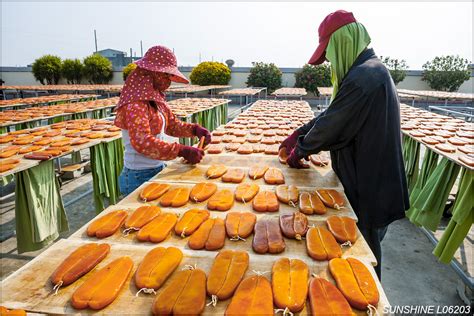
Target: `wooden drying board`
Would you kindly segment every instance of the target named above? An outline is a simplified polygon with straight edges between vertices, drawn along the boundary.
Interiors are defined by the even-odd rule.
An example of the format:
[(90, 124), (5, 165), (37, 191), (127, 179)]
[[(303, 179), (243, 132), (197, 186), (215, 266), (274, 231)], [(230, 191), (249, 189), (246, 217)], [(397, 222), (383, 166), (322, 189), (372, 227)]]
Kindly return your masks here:
[[(152, 247), (157, 245), (164, 246), (174, 246), (192, 251), (187, 244), (189, 237), (183, 238), (176, 235), (173, 230), (169, 237), (159, 244), (155, 244), (150, 242), (140, 242), (135, 238), (136, 232), (132, 232), (126, 236), (122, 233), (123, 227), (113, 235), (104, 239), (102, 241), (113, 243), (139, 245), (144, 245), (148, 247)], [(352, 256), (359, 258), (363, 258), (375, 266), (377, 261), (365, 240), (358, 230), (358, 239), (352, 247), (342, 247), (343, 253), (343, 257)], [(120, 205), (115, 205), (108, 208), (95, 218), (90, 221), (69, 237), (72, 239), (80, 239), (86, 241), (94, 242), (100, 240), (94, 237), (88, 237), (86, 232), (89, 225), (97, 218), (105, 215), (115, 210), (125, 210), (130, 214), (136, 209), (144, 204), (136, 204)], [(291, 253), (293, 257), (304, 258), (309, 258), (307, 254), (305, 241), (299, 241), (292, 239), (285, 238), (286, 250), (281, 254)], [(252, 236), (243, 241), (232, 241), (227, 238), (223, 249), (242, 250), (252, 252)], [(312, 216), (308, 216), (309, 226), (326, 226), (326, 221)], [(256, 213), (257, 219), (270, 218), (279, 222), (279, 213)], [(184, 215), (185, 209), (181, 208), (172, 209), (170, 208), (162, 208), (162, 212), (177, 214), (179, 216)], [(218, 217), (224, 220), (228, 212), (211, 211), (211, 217)], [(263, 255), (254, 254), (258, 257)], [(323, 261), (317, 263), (325, 264)], [(194, 207), (189, 207), (186, 209), (191, 209)], [(194, 250), (199, 252), (200, 250)]]
[[(201, 162), (201, 164), (208, 164), (221, 163), (227, 165), (230, 161), (232, 166), (241, 166), (243, 165), (249, 167), (255, 164), (264, 163), (269, 166), (286, 168), (290, 170), (298, 170), (298, 169), (290, 168), (287, 164), (283, 164), (279, 162), (278, 155), (270, 155), (263, 153), (241, 154), (237, 153), (237, 151), (225, 151), (225, 148), (222, 153), (218, 154), (212, 154), (206, 153), (206, 155)], [(323, 175), (330, 173), (334, 173), (331, 167), (331, 162), (329, 158), (329, 164), (323, 167), (315, 166), (311, 161), (303, 161), (311, 167), (307, 169), (299, 169), (301, 170), (312, 170), (314, 169)], [(254, 145), (253, 143), (245, 143), (247, 144)]]
[(468, 156), (459, 150), (459, 146), (454, 145), (450, 143), (449, 143), (448, 139), (446, 139), (446, 143), (456, 148), (456, 152), (452, 153), (448, 153), (435, 148), (436, 145), (433, 145), (427, 144), (420, 139), (423, 137), (415, 137), (409, 134), (410, 131), (406, 131), (402, 130), (403, 133), (407, 136), (413, 139), (423, 145), (430, 150), (434, 151), (436, 153), (442, 157), (446, 158), (451, 161), (459, 165), (464, 168), (466, 168), (470, 170), (474, 170), (474, 167), (470, 166), (459, 160), (459, 157), (464, 156)]
[[(75, 146), (71, 146), (71, 150), (67, 152), (63, 152), (61, 155), (53, 157), (49, 160), (52, 160), (63, 157), (82, 150), (92, 147), (101, 143), (106, 143), (114, 141), (121, 138), (121, 134), (113, 137), (97, 139), (88, 139), (91, 140), (87, 143)], [(20, 163), (14, 168), (3, 173), (0, 173), (0, 177), (6, 176), (12, 174), (14, 174), (18, 172), (23, 171), (38, 165), (42, 161), (31, 159), (25, 159), (22, 157), (25, 155), (16, 155), (5, 159), (9, 159), (15, 158), (16, 159), (20, 159)], [(52, 139), (62, 138), (62, 136), (58, 135)], [(2, 159), (0, 159), (1, 164), (4, 159)], [(31, 145), (23, 145), (26, 146), (32, 146)], [(43, 147), (45, 148), (49, 146), (49, 145)]]
[(82, 111), (74, 112), (65, 112), (52, 115), (48, 116), (40, 116), (18, 121), (7, 121), (3, 123), (0, 124), (0, 127), (5, 127), (32, 122), (40, 121), (60, 117), (64, 117), (71, 116), (75, 114), (80, 114), (92, 112), (97, 110), (101, 110), (106, 109), (113, 108), (117, 105), (107, 105), (109, 106), (104, 106), (100, 107), (87, 109)]
[[(0, 173), (0, 177), (2, 177), (17, 173), (31, 168), (35, 166), (39, 165), (40, 161), (38, 160), (34, 160), (20, 159), (20, 163), (13, 168), (13, 169)], [(19, 159), (15, 156), (12, 157), (4, 159), (3, 160), (12, 159)], [(2, 159), (1, 161), (0, 159), (0, 165), (2, 162)]]
[(208, 168), (213, 164), (222, 164), (226, 165), (228, 169), (235, 168), (244, 169), (246, 176), (242, 182), (253, 182), (259, 184), (265, 184), (263, 179), (252, 180), (248, 176), (248, 171), (251, 166), (256, 165), (274, 167), (281, 170), (285, 178), (285, 185), (291, 185), (321, 188), (338, 188), (342, 190), (342, 186), (337, 176), (330, 167), (317, 167), (306, 169), (294, 169), (280, 163), (276, 157), (273, 159), (263, 159), (263, 157), (249, 156), (245, 157), (233, 155), (232, 156), (210, 157), (206, 156), (201, 164), (191, 165), (178, 162), (169, 163), (166, 168), (154, 177), (153, 180), (157, 179), (165, 181), (192, 182), (194, 183), (206, 181), (215, 182), (221, 182), (221, 178), (215, 179), (207, 179), (205, 175)]
[[(325, 221), (330, 216), (334, 215), (351, 217), (357, 221), (357, 217), (342, 190), (338, 190), (345, 200), (345, 206), (339, 210), (327, 208), (327, 213), (323, 215), (310, 215), (308, 216), (320, 221)], [(138, 206), (147, 204), (160, 206), (159, 203), (159, 199), (145, 203), (141, 201), (139, 194), (147, 184), (151, 182), (147, 182), (123, 199), (118, 205), (126, 206), (131, 205), (138, 207)], [(207, 209), (207, 201), (197, 203), (190, 201), (185, 206), (177, 208), (167, 207), (162, 207), (162, 210), (166, 212), (181, 213), (181, 214), (190, 209), (195, 208)], [(262, 214), (271, 214), (271, 212), (266, 212), (262, 213), (253, 211), (252, 205), (252, 201), (245, 203), (235, 201), (233, 207), (228, 211), (244, 211), (251, 212), (257, 215)], [(196, 183), (190, 182), (175, 182), (165, 181), (159, 179), (151, 181), (170, 184), (172, 188), (177, 188), (179, 187), (192, 189)], [(279, 212), (273, 212), (277, 214), (292, 214), (297, 208), (291, 206), (280, 202), (280, 207)], [(234, 192), (238, 184), (234, 184), (218, 182), (218, 190), (227, 188)], [(275, 191), (275, 186), (264, 185), (260, 184), (260, 191)], [(311, 187), (298, 187), (301, 192), (310, 192), (315, 190), (317, 188)], [(214, 213), (225, 213), (227, 212), (215, 211), (211, 211)]]
[[(133, 270), (117, 298), (114, 302), (102, 310), (97, 312), (90, 310), (74, 310), (70, 304), (70, 299), (75, 290), (86, 280), (90, 277), (92, 273), (87, 274), (73, 284), (60, 289), (58, 295), (54, 295), (49, 278), (56, 268), (66, 257), (70, 253), (85, 242), (78, 240), (67, 240), (63, 239), (53, 245), (34, 259), (11, 275), (1, 283), (1, 293), (0, 304), (9, 308), (23, 309), (32, 312), (51, 314), (144, 314), (149, 315), (155, 296), (146, 294), (141, 294), (136, 298), (137, 289), (132, 279), (138, 265), (151, 247), (120, 244), (111, 244), (111, 252), (95, 269), (100, 269), (115, 259), (124, 256), (130, 256), (134, 262)], [(216, 253), (203, 251), (190, 251), (183, 248), (184, 257), (177, 271), (183, 269), (185, 265), (195, 265), (208, 274)], [(264, 272), (266, 278), (271, 279), (271, 269), (273, 262), (278, 258), (285, 257), (294, 258), (290, 253), (278, 256), (257, 256), (250, 252), (250, 264), (245, 277), (253, 275), (255, 271)], [(317, 265), (306, 257), (310, 272), (334, 282), (330, 276), (327, 266)], [(374, 270), (366, 262), (366, 265), (376, 281), (380, 295), (378, 310), (379, 314), (383, 315), (383, 310), (389, 303), (381, 285), (377, 280)], [(203, 315), (223, 315), (230, 300), (218, 302), (216, 307), (207, 306)], [(305, 308), (299, 315), (307, 315), (309, 311)], [(355, 311), (359, 315), (366, 315), (366, 311)], [(170, 277), (175, 277), (176, 273)]]

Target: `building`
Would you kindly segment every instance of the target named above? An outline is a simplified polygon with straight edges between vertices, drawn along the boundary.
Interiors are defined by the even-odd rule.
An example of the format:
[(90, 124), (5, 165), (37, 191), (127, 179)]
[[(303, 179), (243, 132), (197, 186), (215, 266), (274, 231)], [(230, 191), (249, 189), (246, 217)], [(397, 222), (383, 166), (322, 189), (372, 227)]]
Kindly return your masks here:
[(127, 53), (125, 52), (113, 49), (108, 48), (103, 50), (99, 50), (97, 53), (104, 57), (108, 58), (112, 63), (113, 67), (123, 67), (127, 65), (133, 61), (140, 59), (140, 57), (133, 57), (127, 56)]

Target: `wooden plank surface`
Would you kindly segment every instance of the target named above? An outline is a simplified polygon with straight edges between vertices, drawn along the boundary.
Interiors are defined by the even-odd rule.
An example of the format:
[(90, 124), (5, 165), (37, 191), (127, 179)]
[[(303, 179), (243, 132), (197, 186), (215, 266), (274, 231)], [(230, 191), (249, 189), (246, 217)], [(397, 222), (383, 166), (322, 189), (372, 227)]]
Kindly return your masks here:
[[(165, 247), (174, 246), (192, 251), (187, 245), (189, 237), (183, 238), (177, 235), (173, 232), (163, 242), (156, 244), (149, 242), (141, 242), (137, 240), (135, 232), (124, 234), (122, 229), (111, 236), (101, 240), (101, 241), (116, 244), (124, 244), (139, 245), (145, 247), (152, 247), (161, 246)], [(377, 262), (368, 245), (358, 230), (358, 238), (355, 244), (350, 247), (346, 246), (341, 247), (343, 254), (343, 258), (350, 257), (354, 257), (361, 258), (375, 266)], [(284, 252), (277, 256), (290, 256), (296, 258), (311, 260), (306, 252), (306, 244), (304, 240), (300, 241), (292, 239), (285, 238), (286, 247)], [(249, 252), (256, 256), (274, 256), (272, 255), (260, 255), (252, 252), (252, 241), (253, 237), (249, 237), (244, 241), (233, 241), (228, 238), (226, 239), (225, 246), (221, 249), (241, 250)], [(88, 242), (95, 242), (100, 241), (94, 237), (88, 237), (86, 232), (89, 224), (95, 220), (93, 219), (72, 235), (69, 239), (76, 239)], [(125, 210), (130, 214), (137, 208), (144, 204), (129, 204), (125, 205), (117, 204), (106, 209), (98, 216), (102, 216), (116, 210)], [(308, 216), (308, 220), (309, 226), (326, 226), (326, 221), (314, 216)], [(261, 218), (272, 219), (278, 222), (280, 213), (273, 214), (269, 213), (264, 214), (260, 213), (256, 213), (257, 219), (263, 219)], [(162, 208), (162, 212), (173, 213), (181, 216), (186, 210), (182, 208), (172, 209)], [(225, 219), (227, 212), (211, 211), (211, 217), (216, 217)], [(322, 262), (314, 261), (314, 265), (324, 265), (328, 262), (320, 261)], [(206, 250), (197, 250), (198, 253)], [(239, 210), (238, 211), (245, 212), (245, 210)]]
[[(0, 159), (0, 163), (5, 160), (14, 158), (16, 159), (20, 159), (20, 163), (14, 168), (5, 172), (0, 173), (0, 177), (8, 176), (8, 175), (23, 171), (38, 165), (42, 161), (36, 160), (24, 159), (23, 156), (27, 155), (25, 154), (21, 155), (16, 155), (10, 158)], [(67, 152), (63, 152), (60, 156), (53, 157), (49, 160), (57, 159), (85, 149), (90, 148), (101, 143), (106, 143), (114, 141), (121, 138), (121, 133), (120, 135), (108, 138), (96, 139), (92, 139), (87, 143), (80, 145), (75, 146), (71, 146), (71, 150)], [(54, 139), (60, 139), (64, 137), (60, 135), (58, 136), (52, 138)], [(2, 146), (7, 148), (7, 145)], [(30, 145), (25, 145), (26, 147)], [(44, 146), (45, 148), (49, 146)]]
[[(402, 133), (418, 142), (429, 149), (433, 151), (442, 157), (446, 158), (451, 161), (459, 165), (464, 168), (471, 169), (469, 170), (474, 170), (474, 167), (466, 164), (460, 160), (458, 159), (462, 156), (468, 156), (459, 150), (459, 146), (454, 145), (448, 142), (446, 143), (457, 149), (454, 153), (448, 153), (440, 150), (435, 147), (437, 145), (431, 145), (426, 143), (421, 140), (424, 137), (415, 137), (409, 134), (410, 131), (403, 131), (402, 129)], [(470, 146), (474, 146), (474, 145), (470, 145)]]
[[(185, 164), (177, 161), (167, 164), (166, 168), (154, 178), (169, 181), (200, 182), (204, 181), (221, 182), (221, 179), (206, 179), (205, 174), (208, 168), (213, 164), (224, 164), (230, 168), (238, 168), (243, 169), (247, 174), (250, 167), (256, 165), (273, 167), (281, 170), (285, 178), (285, 184), (289, 184), (301, 186), (324, 188), (342, 188), (340, 181), (330, 166), (322, 167), (316, 167), (313, 165), (308, 169), (294, 169), (280, 163), (276, 156), (269, 157), (267, 156), (245, 156), (234, 154), (230, 154), (226, 156), (218, 155), (206, 155), (200, 164), (194, 165)], [(255, 181), (258, 184), (264, 184), (263, 179), (255, 180), (251, 180), (246, 176), (243, 182)]]
[[(135, 245), (111, 243), (111, 250), (109, 255), (91, 272), (72, 284), (59, 290), (55, 296), (49, 278), (59, 264), (73, 251), (85, 242), (80, 240), (61, 240), (55, 244), (6, 279), (1, 284), (1, 305), (11, 308), (18, 308), (40, 313), (55, 314), (108, 314), (151, 314), (151, 309), (155, 296), (141, 293), (136, 297), (137, 290), (132, 279), (137, 267), (151, 247)], [(94, 271), (103, 267), (112, 261), (123, 256), (130, 256), (134, 263), (134, 267), (125, 285), (114, 302), (102, 310), (97, 312), (90, 310), (84, 310), (80, 311), (73, 309), (70, 303), (70, 299), (75, 290), (92, 275)], [(186, 249), (181, 249), (184, 255), (182, 262), (171, 278), (176, 277), (176, 271), (181, 270), (187, 265), (191, 265), (203, 270), (208, 275), (214, 259), (216, 252), (200, 251), (190, 251)], [(255, 255), (249, 251), (250, 259), (250, 264), (245, 277), (253, 275), (256, 271), (263, 272), (266, 278), (271, 279), (271, 269), (275, 260), (284, 257), (294, 258), (293, 254), (273, 255)], [(301, 259), (308, 264), (310, 273), (334, 282), (328, 270), (327, 265), (316, 263), (309, 258)], [(207, 306), (203, 314), (207, 315), (216, 314), (223, 315), (226, 308), (231, 299), (218, 302), (216, 307)], [(383, 314), (384, 307), (390, 305), (380, 283), (376, 281), (380, 295), (378, 310), (379, 314)], [(375, 272), (368, 263), (362, 259), (373, 276), (376, 280)], [(309, 311), (307, 306), (299, 315), (307, 315)], [(353, 311), (360, 315), (366, 315), (365, 311)]]
[[(324, 222), (329, 216), (335, 215), (342, 216), (347, 216), (357, 220), (357, 217), (342, 190), (337, 191), (345, 198), (345, 206), (339, 210), (327, 208), (327, 213), (323, 215), (309, 215)], [(145, 203), (139, 198), (139, 194), (144, 187), (149, 184), (149, 182), (143, 184), (136, 190), (120, 201), (119, 205), (131, 205), (135, 206), (146, 205), (159, 205), (159, 199)], [(183, 214), (184, 211), (195, 208), (206, 209), (207, 201), (198, 203), (192, 202), (188, 202), (185, 206), (177, 208), (170, 208), (162, 207), (163, 211)], [(196, 183), (206, 181), (190, 182), (173, 182), (157, 179), (150, 182), (158, 182), (170, 184), (172, 188), (187, 188), (192, 189)], [(233, 206), (229, 211), (247, 211), (258, 215), (262, 213), (253, 211), (251, 202), (245, 203), (235, 201)], [(280, 207), (279, 212), (274, 212), (281, 214), (292, 214), (297, 208), (280, 202)], [(222, 183), (218, 181), (218, 190), (223, 189), (230, 189), (233, 193), (238, 184)], [(274, 192), (276, 186), (263, 185), (259, 184), (260, 187), (260, 191), (270, 191)], [(308, 187), (298, 186), (300, 192), (314, 192), (315, 187)], [(215, 211), (218, 213), (227, 213), (225, 212)], [(325, 187), (317, 187), (321, 189)]]
[(108, 106), (98, 107), (93, 109), (89, 109), (72, 113), (62, 113), (50, 116), (48, 116), (36, 117), (24, 120), (18, 121), (11, 121), (3, 123), (0, 124), (0, 127), (5, 127), (12, 126), (25, 123), (46, 120), (59, 117), (67, 117), (71, 116), (75, 114), (92, 113), (93, 111), (106, 109), (113, 108), (117, 105), (110, 105)]

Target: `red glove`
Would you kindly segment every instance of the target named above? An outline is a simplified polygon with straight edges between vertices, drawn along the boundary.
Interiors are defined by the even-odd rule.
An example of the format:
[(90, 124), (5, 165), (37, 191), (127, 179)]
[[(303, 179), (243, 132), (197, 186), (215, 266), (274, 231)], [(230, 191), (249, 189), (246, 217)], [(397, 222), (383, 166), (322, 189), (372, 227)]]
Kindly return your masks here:
[(279, 149), (284, 148), (286, 149), (286, 154), (289, 155), (295, 147), (297, 143), (298, 138), (300, 135), (300, 134), (296, 129), (292, 134), (283, 141), (279, 147)]
[(192, 164), (196, 164), (200, 162), (204, 156), (204, 151), (200, 149), (194, 147), (182, 145), (179, 151), (178, 155), (179, 157), (183, 157), (186, 161)]
[(310, 167), (308, 165), (301, 162), (301, 159), (304, 157), (301, 157), (297, 154), (296, 149), (293, 149), (287, 159), (287, 164), (292, 168), (303, 169), (301, 168), (306, 168)]
[(201, 125), (196, 125), (194, 131), (194, 135), (198, 137), (199, 139), (204, 136), (205, 137), (204, 146), (204, 147), (210, 143), (211, 141), (211, 133), (207, 129), (200, 126)]

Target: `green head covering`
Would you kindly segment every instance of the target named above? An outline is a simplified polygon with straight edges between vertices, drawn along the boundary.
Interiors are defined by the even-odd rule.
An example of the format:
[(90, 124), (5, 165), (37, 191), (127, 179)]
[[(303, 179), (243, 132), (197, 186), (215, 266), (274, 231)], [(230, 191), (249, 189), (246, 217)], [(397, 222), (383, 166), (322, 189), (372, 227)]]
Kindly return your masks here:
[(338, 91), (339, 85), (357, 58), (367, 47), (371, 40), (370, 36), (365, 28), (361, 23), (353, 22), (342, 27), (337, 30), (331, 35), (326, 51), (326, 59), (330, 62), (333, 91), (331, 101), (334, 99)]

